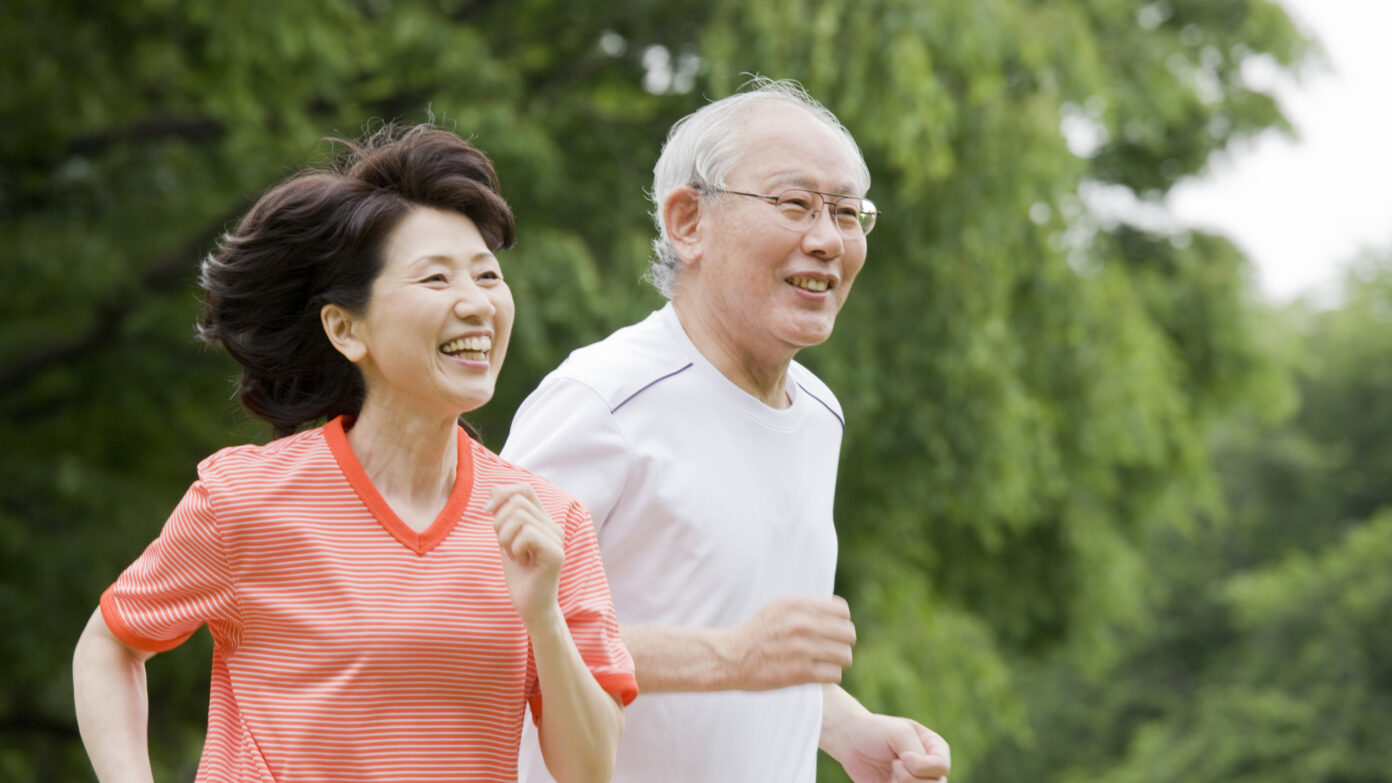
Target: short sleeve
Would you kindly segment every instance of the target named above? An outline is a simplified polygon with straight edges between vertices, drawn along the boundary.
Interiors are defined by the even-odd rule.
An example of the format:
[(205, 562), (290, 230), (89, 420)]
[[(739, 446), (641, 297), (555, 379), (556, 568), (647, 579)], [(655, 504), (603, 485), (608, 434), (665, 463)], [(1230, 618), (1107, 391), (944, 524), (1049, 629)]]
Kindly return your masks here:
[(628, 447), (602, 397), (590, 387), (572, 378), (552, 376), (546, 379), (523, 403), (514, 417), (506, 444), (500, 454), (504, 459), (544, 478), (580, 500), (600, 530), (622, 492), (628, 471)]
[[(638, 693), (634, 662), (622, 642), (615, 612), (603, 569), (593, 524), (585, 508), (579, 502), (572, 502), (565, 518), (565, 556), (558, 587), (558, 601), (572, 638), (587, 667), (604, 690), (620, 699), (624, 705), (631, 703)], [(541, 714), (540, 691), (534, 688), (528, 697), (534, 719), (539, 720)]]
[(171, 515), (158, 538), (103, 593), (100, 605), (104, 620), (118, 638), (133, 647), (158, 653), (178, 646), (206, 622), (221, 644), (235, 646), (242, 626), (236, 611), (235, 592), (212, 505), (205, 484), (195, 481)]

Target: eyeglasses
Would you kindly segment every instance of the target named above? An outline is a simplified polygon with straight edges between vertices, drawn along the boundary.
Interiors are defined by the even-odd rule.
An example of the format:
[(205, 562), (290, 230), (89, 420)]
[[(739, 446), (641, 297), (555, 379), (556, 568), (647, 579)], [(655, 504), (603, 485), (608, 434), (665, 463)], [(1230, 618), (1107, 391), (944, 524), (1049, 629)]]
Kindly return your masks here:
[(778, 196), (737, 191), (721, 188), (702, 188), (703, 192), (732, 194), (762, 199), (774, 205), (784, 224), (796, 230), (806, 230), (819, 218), (825, 204), (830, 204), (833, 221), (844, 236), (851, 239), (857, 239), (869, 234), (875, 225), (879, 212), (874, 203), (868, 199), (847, 195), (827, 193), (797, 188), (784, 190)]

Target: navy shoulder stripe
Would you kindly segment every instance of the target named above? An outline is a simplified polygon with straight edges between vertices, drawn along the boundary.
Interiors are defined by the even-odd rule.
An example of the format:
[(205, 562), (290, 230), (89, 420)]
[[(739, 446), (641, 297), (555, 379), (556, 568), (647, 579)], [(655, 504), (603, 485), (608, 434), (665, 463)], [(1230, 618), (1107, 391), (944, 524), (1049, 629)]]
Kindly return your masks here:
[(838, 422), (844, 431), (845, 425), (844, 419), (826, 402), (819, 397), (808, 390), (806, 386), (799, 382), (798, 385), (801, 390), (828, 410)]
[(611, 409), (610, 413), (613, 414), (640, 394), (662, 381), (677, 375), (694, 366), (690, 361), (686, 365), (672, 372), (658, 378), (652, 381), (633, 393)]

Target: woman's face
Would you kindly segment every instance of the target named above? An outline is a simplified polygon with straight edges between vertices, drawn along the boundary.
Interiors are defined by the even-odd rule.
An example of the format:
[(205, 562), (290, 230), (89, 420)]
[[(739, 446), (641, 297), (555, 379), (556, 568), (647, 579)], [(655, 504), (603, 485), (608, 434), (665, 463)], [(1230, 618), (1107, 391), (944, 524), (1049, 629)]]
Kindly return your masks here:
[(514, 304), (499, 263), (471, 219), (459, 213), (417, 206), (401, 220), (384, 243), (384, 264), (373, 284), (364, 313), (342, 315), (345, 323), (336, 329), (325, 315), (329, 336), (349, 335), (334, 341), (342, 352), (362, 370), (367, 392), (364, 406), (389, 406), (396, 413), (416, 413), (453, 419), (486, 403), (494, 393), (496, 379), (502, 365), (514, 317)]

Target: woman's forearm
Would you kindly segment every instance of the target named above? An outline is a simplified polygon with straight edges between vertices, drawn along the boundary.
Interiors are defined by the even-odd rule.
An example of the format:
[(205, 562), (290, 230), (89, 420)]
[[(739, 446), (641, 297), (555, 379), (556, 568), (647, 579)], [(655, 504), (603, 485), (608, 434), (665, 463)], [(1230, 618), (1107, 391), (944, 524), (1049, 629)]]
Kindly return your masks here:
[(153, 782), (147, 743), (148, 698), (144, 663), (152, 654), (129, 648), (112, 634), (99, 610), (92, 615), (77, 644), (73, 665), (75, 705), (80, 734), (99, 781), (103, 783)]
[(623, 711), (615, 697), (604, 691), (583, 661), (558, 608), (553, 616), (537, 622), (528, 631), (534, 654), (542, 700), (541, 719), (539, 725), (540, 746), (548, 769), (559, 783), (601, 783), (610, 779), (623, 725)]

